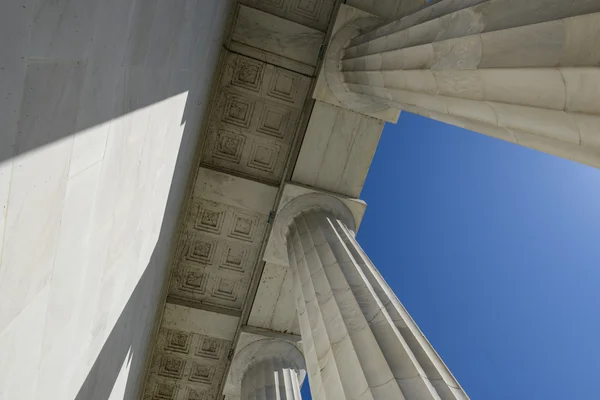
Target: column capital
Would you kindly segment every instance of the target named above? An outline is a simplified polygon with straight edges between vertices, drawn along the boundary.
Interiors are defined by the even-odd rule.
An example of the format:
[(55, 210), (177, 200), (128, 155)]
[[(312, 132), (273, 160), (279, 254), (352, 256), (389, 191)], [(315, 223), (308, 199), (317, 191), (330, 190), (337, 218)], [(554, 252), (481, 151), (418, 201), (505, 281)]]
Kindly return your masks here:
[(385, 20), (366, 12), (347, 5), (341, 4), (326, 51), (321, 69), (318, 76), (313, 97), (318, 100), (365, 115), (388, 122), (396, 123), (399, 117), (400, 110), (391, 106), (384, 102), (371, 96), (350, 91), (345, 84), (340, 64), (346, 47), (351, 40), (382, 24)]
[[(256, 341), (257, 335), (244, 334), (245, 340), (255, 340), (244, 345), (238, 350), (233, 358), (229, 372), (224, 392), (228, 399), (237, 399), (241, 398), (241, 390), (243, 377), (250, 368), (264, 361), (272, 359), (282, 359), (287, 361), (296, 371), (298, 375), (298, 381), (300, 385), (306, 377), (306, 366), (304, 357), (301, 351), (293, 344), (283, 340), (271, 338), (262, 338)], [(240, 342), (244, 339), (243, 335)]]
[(322, 192), (310, 188), (286, 183), (273, 224), (273, 228), (268, 241), (263, 259), (267, 262), (279, 265), (289, 266), (286, 244), (286, 235), (290, 224), (295, 216), (312, 209), (325, 211), (330, 213), (345, 223), (348, 228), (354, 232), (358, 229), (366, 208), (366, 203), (359, 199), (353, 199), (338, 195)]

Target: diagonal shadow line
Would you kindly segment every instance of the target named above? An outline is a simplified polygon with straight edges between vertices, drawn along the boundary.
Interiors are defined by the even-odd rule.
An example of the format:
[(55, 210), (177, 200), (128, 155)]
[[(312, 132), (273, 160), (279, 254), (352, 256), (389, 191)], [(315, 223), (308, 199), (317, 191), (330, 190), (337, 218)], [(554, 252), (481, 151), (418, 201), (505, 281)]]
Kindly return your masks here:
[[(183, 111), (180, 106), (175, 112), (182, 115), (180, 124), (184, 126), (159, 235), (148, 264), (77, 393), (75, 400), (108, 400), (120, 377), (122, 366), (129, 364), (123, 399), (133, 399), (139, 396), (151, 343), (155, 314), (165, 304), (161, 294), (165, 283), (174, 239), (198, 145), (202, 117), (207, 115), (209, 97), (226, 19), (233, 4), (232, 0), (82, 0), (46, 2), (9, 1), (0, 5), (0, 94), (0, 176), (4, 165), (35, 151), (44, 152), (46, 146), (72, 137), (76, 140), (108, 135), (111, 124), (123, 117), (183, 94), (187, 95)], [(39, 9), (28, 3), (39, 3)]]

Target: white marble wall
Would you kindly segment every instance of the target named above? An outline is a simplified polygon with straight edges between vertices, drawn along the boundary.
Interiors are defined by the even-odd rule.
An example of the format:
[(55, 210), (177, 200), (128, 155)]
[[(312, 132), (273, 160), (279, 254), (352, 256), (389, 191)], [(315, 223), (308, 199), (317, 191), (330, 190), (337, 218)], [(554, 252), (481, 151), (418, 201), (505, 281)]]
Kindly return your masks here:
[(198, 134), (232, 1), (213, 0), (7, 0), (0, 5), (0, 350), (0, 399), (134, 399), (144, 370), (148, 343), (169, 258), (174, 231), (198, 139)]

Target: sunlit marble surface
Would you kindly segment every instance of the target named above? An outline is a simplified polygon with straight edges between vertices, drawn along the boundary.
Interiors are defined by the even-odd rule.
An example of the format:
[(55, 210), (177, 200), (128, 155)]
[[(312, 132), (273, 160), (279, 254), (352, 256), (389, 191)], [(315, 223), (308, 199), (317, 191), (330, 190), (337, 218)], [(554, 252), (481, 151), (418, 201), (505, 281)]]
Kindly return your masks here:
[(200, 121), (204, 113), (232, 0), (13, 0), (0, 4), (0, 352), (0, 399), (82, 399), (135, 398), (143, 374), (145, 358), (171, 250), (171, 244), (199, 134)]

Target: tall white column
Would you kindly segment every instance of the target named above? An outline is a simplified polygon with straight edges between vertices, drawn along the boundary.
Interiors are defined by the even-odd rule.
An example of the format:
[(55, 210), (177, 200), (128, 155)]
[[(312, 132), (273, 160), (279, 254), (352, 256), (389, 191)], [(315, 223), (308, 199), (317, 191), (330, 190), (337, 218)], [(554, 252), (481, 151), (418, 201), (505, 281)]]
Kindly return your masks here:
[(295, 367), (290, 361), (280, 357), (268, 357), (257, 362), (251, 365), (246, 372), (242, 380), (241, 397), (242, 400), (301, 400), (299, 379)]
[(350, 40), (342, 33), (329, 55), (335, 59), (328, 63), (328, 80), (339, 100), (352, 94), (377, 104), (408, 111), (600, 168), (600, 0), (443, 0), (416, 13), (366, 31)]
[(290, 266), (296, 274), (297, 305), (303, 345), (313, 400), (386, 400), (395, 399), (418, 400), (455, 400), (468, 398), (361, 248), (347, 224), (331, 212), (312, 206), (293, 217), (288, 224), (287, 249)]

